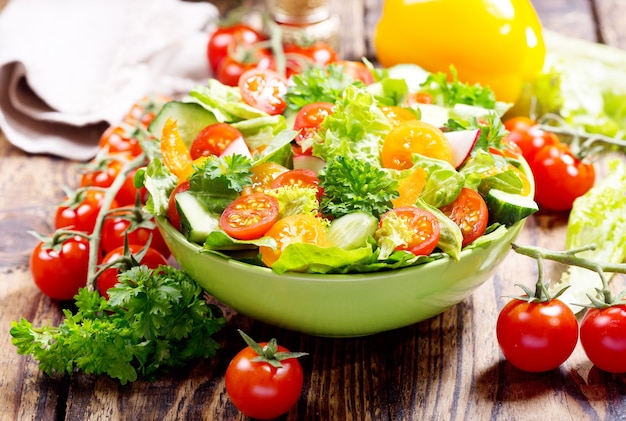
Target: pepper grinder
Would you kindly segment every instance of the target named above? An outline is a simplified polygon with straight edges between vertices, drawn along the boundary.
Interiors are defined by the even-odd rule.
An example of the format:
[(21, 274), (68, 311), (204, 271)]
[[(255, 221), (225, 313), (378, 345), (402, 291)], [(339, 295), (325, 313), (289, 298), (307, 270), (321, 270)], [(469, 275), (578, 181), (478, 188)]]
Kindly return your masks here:
[(281, 28), (284, 42), (289, 43), (295, 43), (301, 45), (308, 45), (318, 41), (322, 41), (327, 43), (332, 47), (338, 49), (338, 39), (339, 19), (337, 15), (331, 13), (329, 5), (327, 0), (267, 0), (268, 9), (273, 19)]

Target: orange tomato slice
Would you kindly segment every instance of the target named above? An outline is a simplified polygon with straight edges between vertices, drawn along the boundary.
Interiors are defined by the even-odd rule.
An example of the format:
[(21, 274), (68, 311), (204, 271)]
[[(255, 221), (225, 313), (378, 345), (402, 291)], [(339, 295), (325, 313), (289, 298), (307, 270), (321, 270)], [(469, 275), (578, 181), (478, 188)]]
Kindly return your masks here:
[(429, 157), (443, 160), (452, 163), (452, 151), (449, 142), (442, 131), (438, 128), (428, 123), (418, 120), (406, 121), (392, 128), (385, 138), (382, 148), (382, 163), (384, 167), (395, 169), (407, 169), (413, 166), (412, 158), (413, 154), (420, 154)]
[(192, 161), (189, 150), (179, 133), (176, 120), (169, 118), (164, 125), (160, 142), (160, 149), (164, 165), (174, 174), (180, 179), (188, 169)]

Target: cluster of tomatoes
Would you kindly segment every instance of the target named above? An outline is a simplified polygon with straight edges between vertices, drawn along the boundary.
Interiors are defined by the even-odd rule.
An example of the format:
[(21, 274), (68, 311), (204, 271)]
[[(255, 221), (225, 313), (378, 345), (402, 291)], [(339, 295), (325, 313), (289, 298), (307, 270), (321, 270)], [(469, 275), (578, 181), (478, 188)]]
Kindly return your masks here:
[(41, 240), (31, 254), (30, 267), (34, 282), (43, 293), (53, 299), (63, 301), (71, 300), (80, 288), (87, 286), (90, 276), (96, 276), (95, 284), (101, 294), (106, 297), (108, 288), (116, 284), (118, 273), (133, 263), (131, 255), (140, 256), (140, 262), (154, 268), (167, 262), (170, 252), (152, 218), (141, 209), (147, 197), (145, 189), (136, 187), (133, 180), (136, 170), (145, 164), (141, 140), (151, 141), (146, 128), (167, 98), (158, 96), (144, 99), (134, 104), (119, 124), (110, 126), (102, 135), (99, 144), (99, 150), (94, 159), (82, 166), (76, 189), (68, 192), (64, 202), (58, 205), (55, 212), (53, 234), (47, 237), (39, 236)]
[[(323, 66), (333, 63), (339, 63), (343, 65), (346, 72), (366, 83), (373, 81), (373, 76), (365, 66), (359, 62), (340, 60), (334, 48), (326, 42), (319, 40), (306, 43), (285, 42), (273, 43), (263, 32), (244, 22), (240, 21), (232, 24), (224, 24), (211, 33), (207, 46), (207, 57), (210, 69), (214, 78), (226, 85), (237, 86), (242, 74), (251, 69), (262, 69), (277, 70), (277, 53), (284, 57), (285, 73), (280, 75), (288, 78), (310, 66)], [(280, 53), (275, 50), (275, 45), (280, 45)]]
[(626, 373), (626, 305), (618, 304), (588, 308), (580, 323), (571, 309), (558, 298), (536, 299), (526, 297), (512, 299), (503, 308), (498, 317), (496, 328), (498, 343), (505, 358), (512, 364), (522, 370), (532, 372), (544, 372), (557, 368), (568, 359), (573, 352), (579, 339), (586, 355), (595, 366), (602, 370), (613, 373)]
[(507, 120), (504, 127), (509, 131), (508, 138), (520, 147), (523, 155), (531, 169), (535, 179), (535, 200), (541, 208), (554, 211), (569, 211), (572, 207), (574, 200), (588, 191), (595, 183), (595, 172), (593, 164), (582, 158), (575, 155), (567, 144), (560, 141), (556, 134), (542, 129), (537, 122), (526, 116), (518, 116)]

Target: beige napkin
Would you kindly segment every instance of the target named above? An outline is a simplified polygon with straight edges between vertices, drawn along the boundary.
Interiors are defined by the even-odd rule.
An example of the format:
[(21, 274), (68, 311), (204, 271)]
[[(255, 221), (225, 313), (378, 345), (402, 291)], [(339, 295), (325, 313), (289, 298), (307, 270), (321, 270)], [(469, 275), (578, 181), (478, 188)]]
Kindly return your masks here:
[(71, 159), (86, 160), (95, 154), (99, 137), (108, 124), (116, 124), (136, 101), (149, 94), (181, 95), (199, 82), (205, 82), (210, 75), (206, 58), (206, 44), (210, 30), (218, 14), (214, 4), (172, 0), (11, 0), (0, 15), (0, 128), (11, 143), (29, 153), (45, 153)]

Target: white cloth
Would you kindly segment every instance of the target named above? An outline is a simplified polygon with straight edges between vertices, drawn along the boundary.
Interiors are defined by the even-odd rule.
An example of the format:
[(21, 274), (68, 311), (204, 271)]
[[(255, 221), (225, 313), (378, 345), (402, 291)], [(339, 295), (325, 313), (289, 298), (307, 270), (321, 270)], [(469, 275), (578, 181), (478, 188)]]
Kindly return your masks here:
[(0, 15), (0, 129), (12, 144), (30, 153), (44, 153), (77, 160), (89, 159), (95, 154), (99, 137), (108, 124), (116, 124), (137, 100), (148, 94), (182, 95), (197, 83), (206, 81), (210, 74), (206, 56), (206, 45), (211, 28), (218, 16), (215, 6), (205, 2), (189, 2), (171, 0), (10, 0)]

